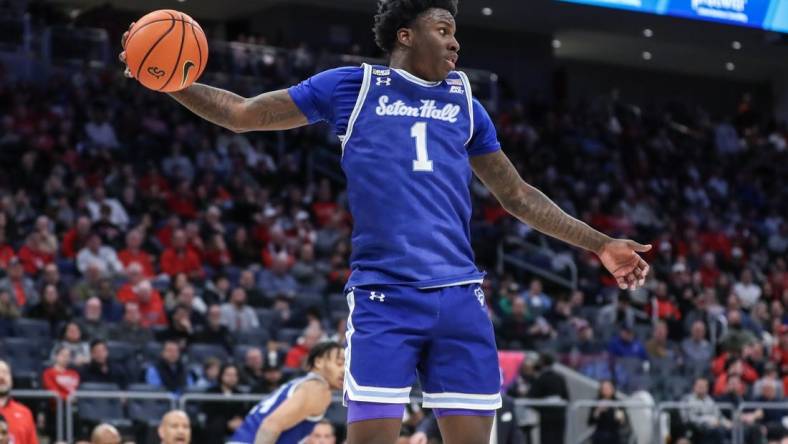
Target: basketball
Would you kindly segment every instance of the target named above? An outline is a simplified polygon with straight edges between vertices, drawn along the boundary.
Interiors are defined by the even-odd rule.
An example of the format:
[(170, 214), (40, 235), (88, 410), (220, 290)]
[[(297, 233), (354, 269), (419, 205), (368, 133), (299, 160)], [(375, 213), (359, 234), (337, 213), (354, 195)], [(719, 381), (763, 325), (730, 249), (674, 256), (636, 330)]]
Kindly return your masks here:
[(204, 70), (208, 57), (208, 48), (206, 36), (199, 24), (186, 14), (173, 10), (157, 10), (144, 16), (130, 29), (125, 49), (127, 65), (132, 76), (149, 89), (162, 92), (174, 92), (188, 87), (198, 79)]

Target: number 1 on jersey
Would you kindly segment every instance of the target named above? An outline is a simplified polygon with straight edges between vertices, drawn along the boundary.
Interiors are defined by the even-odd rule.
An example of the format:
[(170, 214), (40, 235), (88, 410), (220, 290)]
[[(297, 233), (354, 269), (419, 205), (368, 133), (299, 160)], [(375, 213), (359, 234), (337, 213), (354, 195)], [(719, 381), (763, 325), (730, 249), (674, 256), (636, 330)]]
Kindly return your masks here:
[(433, 171), (433, 162), (428, 158), (427, 143), (427, 122), (416, 122), (411, 129), (411, 137), (416, 139), (416, 158), (413, 162), (413, 171), (425, 171), (429, 172)]

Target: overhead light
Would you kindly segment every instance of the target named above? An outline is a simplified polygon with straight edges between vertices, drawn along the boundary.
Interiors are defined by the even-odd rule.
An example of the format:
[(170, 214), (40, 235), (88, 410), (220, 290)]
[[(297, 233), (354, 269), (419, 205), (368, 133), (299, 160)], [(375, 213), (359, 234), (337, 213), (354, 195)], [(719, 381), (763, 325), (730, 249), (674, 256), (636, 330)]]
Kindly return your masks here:
[(734, 71), (735, 69), (735, 64), (732, 62), (727, 62), (725, 65), (726, 70), (729, 71)]
[(644, 37), (649, 38), (653, 37), (654, 33), (650, 28), (645, 28), (643, 31), (643, 33)]
[(741, 42), (737, 41), (733, 41), (731, 45), (734, 50), (739, 50), (743, 47), (742, 46)]
[(552, 46), (554, 49), (558, 49), (561, 48), (562, 44), (562, 42), (561, 41), (557, 39), (553, 39), (552, 42)]
[(481, 13), (485, 16), (490, 16), (494, 13), (493, 12), (492, 8), (488, 7), (483, 7)]
[(644, 51), (642, 54), (642, 58), (647, 61), (652, 59), (652, 53), (648, 51)]
[(180, 3), (182, 3), (186, 1), (187, 0), (176, 0)]

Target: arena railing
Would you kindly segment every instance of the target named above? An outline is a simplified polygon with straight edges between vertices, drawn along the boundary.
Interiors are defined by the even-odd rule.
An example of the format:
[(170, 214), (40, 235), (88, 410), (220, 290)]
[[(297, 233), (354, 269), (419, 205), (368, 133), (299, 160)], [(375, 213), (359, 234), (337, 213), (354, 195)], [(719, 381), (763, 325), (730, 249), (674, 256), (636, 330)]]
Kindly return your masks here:
[[(256, 403), (270, 394), (236, 394), (230, 397), (221, 394), (191, 393), (184, 394), (179, 398), (168, 392), (87, 391), (77, 391), (67, 401), (63, 401), (57, 394), (44, 390), (12, 390), (12, 396), (19, 399), (40, 399), (53, 400), (56, 407), (56, 432), (58, 441), (74, 442), (75, 402), (82, 399), (155, 400), (167, 401), (171, 408), (180, 408), (188, 411), (189, 404), (210, 402), (239, 403)], [(527, 408), (565, 408), (567, 418), (565, 434), (567, 444), (579, 444), (585, 442), (590, 436), (592, 429), (582, 430), (573, 425), (572, 418), (581, 414), (581, 409), (588, 409), (598, 407), (619, 407), (629, 410), (646, 410), (651, 416), (648, 421), (653, 427), (645, 432), (637, 442), (641, 444), (661, 442), (660, 421), (662, 414), (670, 410), (682, 410), (692, 408), (694, 404), (683, 402), (664, 402), (655, 404), (651, 402), (627, 400), (622, 401), (594, 400), (578, 400), (571, 402), (558, 399), (538, 399), (516, 398), (514, 402), (518, 418), (518, 426), (539, 425), (529, 419)], [(742, 411), (758, 409), (788, 409), (785, 403), (744, 402), (737, 407), (722, 402), (716, 405), (723, 411), (733, 412), (734, 424), (732, 431), (733, 444), (741, 444), (743, 427), (739, 419)], [(341, 403), (341, 397), (334, 396), (333, 403)], [(634, 433), (640, 432), (636, 428), (632, 427)], [(418, 397), (414, 397), (414, 401), (419, 401)]]
[[(687, 410), (697, 406), (697, 404), (691, 403), (685, 401), (675, 402), (668, 401), (657, 404), (654, 417), (654, 442), (659, 443), (665, 443), (666, 432), (662, 418), (663, 414), (671, 410), (677, 410), (680, 414)], [(728, 403), (715, 403), (716, 407), (721, 411), (730, 411), (734, 418), (738, 417), (735, 405)], [(736, 443), (737, 431), (734, 421), (734, 427), (731, 428), (731, 443)], [(682, 421), (686, 422), (683, 417)]]
[(56, 393), (44, 390), (32, 390), (16, 389), (11, 391), (11, 396), (15, 399), (40, 399), (54, 401), (56, 410), (56, 435), (57, 441), (63, 441), (64, 433), (64, 402)]
[(81, 399), (117, 399), (121, 401), (134, 400), (164, 400), (169, 402), (171, 410), (177, 408), (177, 398), (172, 394), (168, 392), (140, 392), (118, 391), (82, 391), (78, 390), (68, 398), (65, 404), (65, 421), (66, 441), (70, 443), (74, 442), (74, 403)]
[[(498, 261), (496, 270), (499, 274), (503, 273), (506, 264), (537, 275), (544, 279), (570, 290), (576, 289), (578, 280), (578, 269), (572, 257), (559, 255), (548, 247), (528, 242), (520, 238), (510, 236), (498, 244), (497, 251)], [(518, 253), (523, 253), (528, 256), (550, 258), (550, 267), (544, 267), (521, 259), (522, 254), (515, 254), (506, 251), (506, 246), (512, 246), (519, 248)], [(560, 267), (568, 271), (568, 277), (553, 271)]]
[[(580, 409), (588, 408), (603, 407), (623, 408), (627, 410), (647, 410), (652, 416), (651, 420), (655, 411), (656, 404), (651, 402), (626, 400), (621, 401), (603, 400), (577, 400), (570, 404), (567, 417), (570, 418), (580, 414)], [(565, 442), (568, 444), (582, 444), (588, 437), (573, 428), (573, 421), (567, 421), (567, 430), (566, 435), (570, 438)], [(653, 441), (653, 436), (652, 431), (645, 431), (648, 435), (645, 440), (645, 442)], [(633, 432), (637, 433), (638, 431), (636, 427), (632, 427)], [(630, 424), (632, 424), (631, 414), (627, 413), (630, 417)], [(639, 438), (636, 442), (642, 442)], [(587, 417), (586, 414), (581, 417)], [(648, 421), (650, 425), (653, 422)]]
[(744, 425), (741, 420), (741, 417), (745, 410), (788, 410), (788, 403), (784, 400), (780, 400), (775, 402), (742, 402), (736, 407), (734, 421), (735, 438), (732, 444), (745, 444), (744, 433)]

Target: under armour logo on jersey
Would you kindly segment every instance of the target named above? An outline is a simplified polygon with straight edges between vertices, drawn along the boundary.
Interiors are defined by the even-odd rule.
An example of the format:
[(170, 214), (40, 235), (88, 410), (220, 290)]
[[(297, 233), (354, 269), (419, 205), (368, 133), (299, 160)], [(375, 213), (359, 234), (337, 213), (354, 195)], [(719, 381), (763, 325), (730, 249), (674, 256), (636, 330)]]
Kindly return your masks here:
[(474, 291), (476, 297), (481, 306), (484, 307), (485, 299), (485, 295), (482, 289), (477, 287)]
[(450, 91), (450, 93), (464, 94), (464, 91), (462, 87), (460, 86), (451, 86)]
[(379, 86), (383, 85), (388, 86), (390, 86), (391, 82), (392, 81), (390, 77), (377, 77), (376, 80), (376, 85)]
[(385, 294), (376, 292), (371, 290), (369, 298), (371, 300), (376, 300), (380, 302), (384, 302), (385, 298)]

